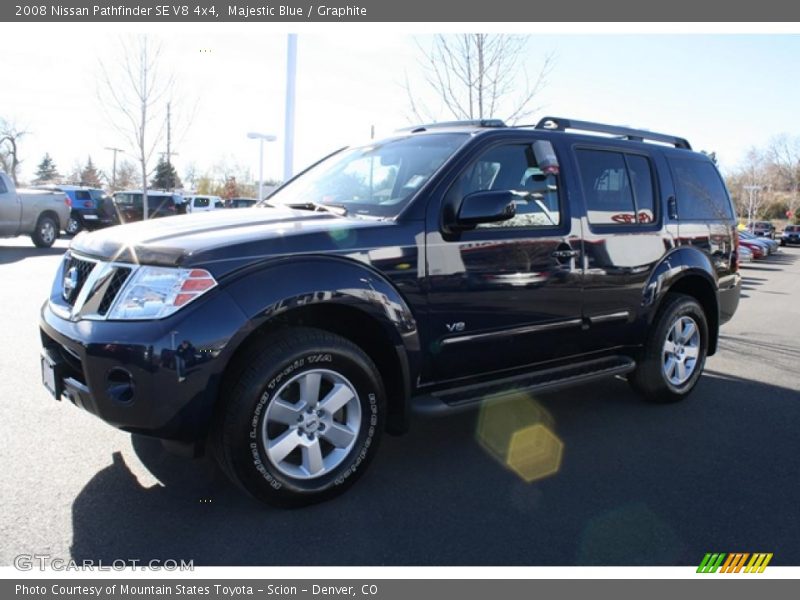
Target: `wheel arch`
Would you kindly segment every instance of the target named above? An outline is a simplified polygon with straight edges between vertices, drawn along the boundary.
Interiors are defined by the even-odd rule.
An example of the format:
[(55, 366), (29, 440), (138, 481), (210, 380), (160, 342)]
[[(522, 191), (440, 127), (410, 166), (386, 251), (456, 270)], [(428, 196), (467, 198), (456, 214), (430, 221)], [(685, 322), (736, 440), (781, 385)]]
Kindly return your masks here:
[(678, 247), (663, 258), (655, 269), (645, 289), (643, 305), (651, 308), (648, 324), (653, 320), (668, 293), (681, 293), (692, 297), (701, 305), (707, 318), (709, 335), (708, 356), (713, 355), (717, 348), (719, 324), (719, 307), (718, 286), (715, 270), (708, 256), (698, 249), (690, 247)]
[(240, 306), (248, 319), (248, 326), (234, 340), (223, 376), (222, 385), (236, 376), (241, 366), (241, 358), (260, 340), (274, 332), (295, 326), (313, 327), (339, 335), (357, 345), (369, 355), (381, 374), (387, 396), (387, 432), (396, 434), (404, 433), (409, 426), (411, 389), (419, 359), (419, 338), (416, 321), (406, 301), (383, 275), (365, 265), (336, 257), (296, 257), (290, 260), (283, 260), (243, 274), (226, 286), (228, 292)]

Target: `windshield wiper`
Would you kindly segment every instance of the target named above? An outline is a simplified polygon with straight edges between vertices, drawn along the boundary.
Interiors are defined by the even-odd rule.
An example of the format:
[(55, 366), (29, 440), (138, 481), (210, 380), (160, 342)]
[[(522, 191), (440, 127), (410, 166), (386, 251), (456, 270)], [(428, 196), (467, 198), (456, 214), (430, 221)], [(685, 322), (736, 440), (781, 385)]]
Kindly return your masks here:
[(322, 211), (329, 212), (338, 216), (348, 216), (348, 210), (344, 205), (338, 204), (325, 204), (312, 201), (305, 201), (307, 202), (286, 203), (282, 205), (296, 209), (316, 211)]

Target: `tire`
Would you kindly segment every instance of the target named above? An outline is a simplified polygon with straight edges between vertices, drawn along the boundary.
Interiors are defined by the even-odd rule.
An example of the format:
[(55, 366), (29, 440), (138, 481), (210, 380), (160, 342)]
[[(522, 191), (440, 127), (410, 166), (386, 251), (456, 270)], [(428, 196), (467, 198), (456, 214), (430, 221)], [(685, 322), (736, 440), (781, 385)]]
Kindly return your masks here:
[(223, 469), (233, 481), (254, 497), (269, 504), (286, 507), (303, 506), (330, 499), (345, 491), (360, 477), (377, 450), (385, 419), (385, 394), (379, 372), (370, 358), (358, 347), (346, 339), (322, 330), (307, 328), (292, 328), (264, 338), (251, 347), (233, 369), (238, 372), (225, 387), (212, 441), (214, 452)]
[(698, 302), (691, 296), (669, 293), (665, 299), (652, 325), (637, 367), (629, 378), (631, 385), (647, 401), (657, 403), (670, 403), (683, 400), (689, 395), (701, 376), (707, 354), (709, 334), (706, 315)]
[(31, 238), (35, 246), (39, 248), (51, 248), (58, 236), (59, 230), (59, 226), (53, 218), (47, 215), (44, 215), (39, 218), (32, 234)]
[(82, 223), (79, 217), (74, 215), (70, 215), (65, 230), (66, 233), (73, 236), (80, 232), (83, 227)]

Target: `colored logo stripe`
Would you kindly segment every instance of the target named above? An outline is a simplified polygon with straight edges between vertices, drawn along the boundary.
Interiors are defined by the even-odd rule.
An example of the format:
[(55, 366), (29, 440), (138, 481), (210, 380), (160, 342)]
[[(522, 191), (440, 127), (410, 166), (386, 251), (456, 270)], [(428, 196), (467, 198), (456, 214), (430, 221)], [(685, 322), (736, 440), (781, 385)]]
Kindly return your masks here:
[(697, 570), (698, 573), (715, 573), (719, 570), (720, 573), (740, 573), (744, 567), (744, 573), (763, 573), (773, 556), (771, 553), (725, 553), (706, 553)]

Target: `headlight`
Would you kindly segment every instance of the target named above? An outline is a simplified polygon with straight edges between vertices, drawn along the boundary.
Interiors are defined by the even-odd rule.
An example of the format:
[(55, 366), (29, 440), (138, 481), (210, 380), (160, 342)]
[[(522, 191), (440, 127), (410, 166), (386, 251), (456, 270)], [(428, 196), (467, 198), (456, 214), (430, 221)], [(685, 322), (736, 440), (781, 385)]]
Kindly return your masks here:
[(109, 313), (108, 319), (134, 320), (157, 319), (167, 317), (194, 300), (217, 285), (211, 274), (202, 269), (185, 269), (143, 266), (138, 269), (124, 287)]

